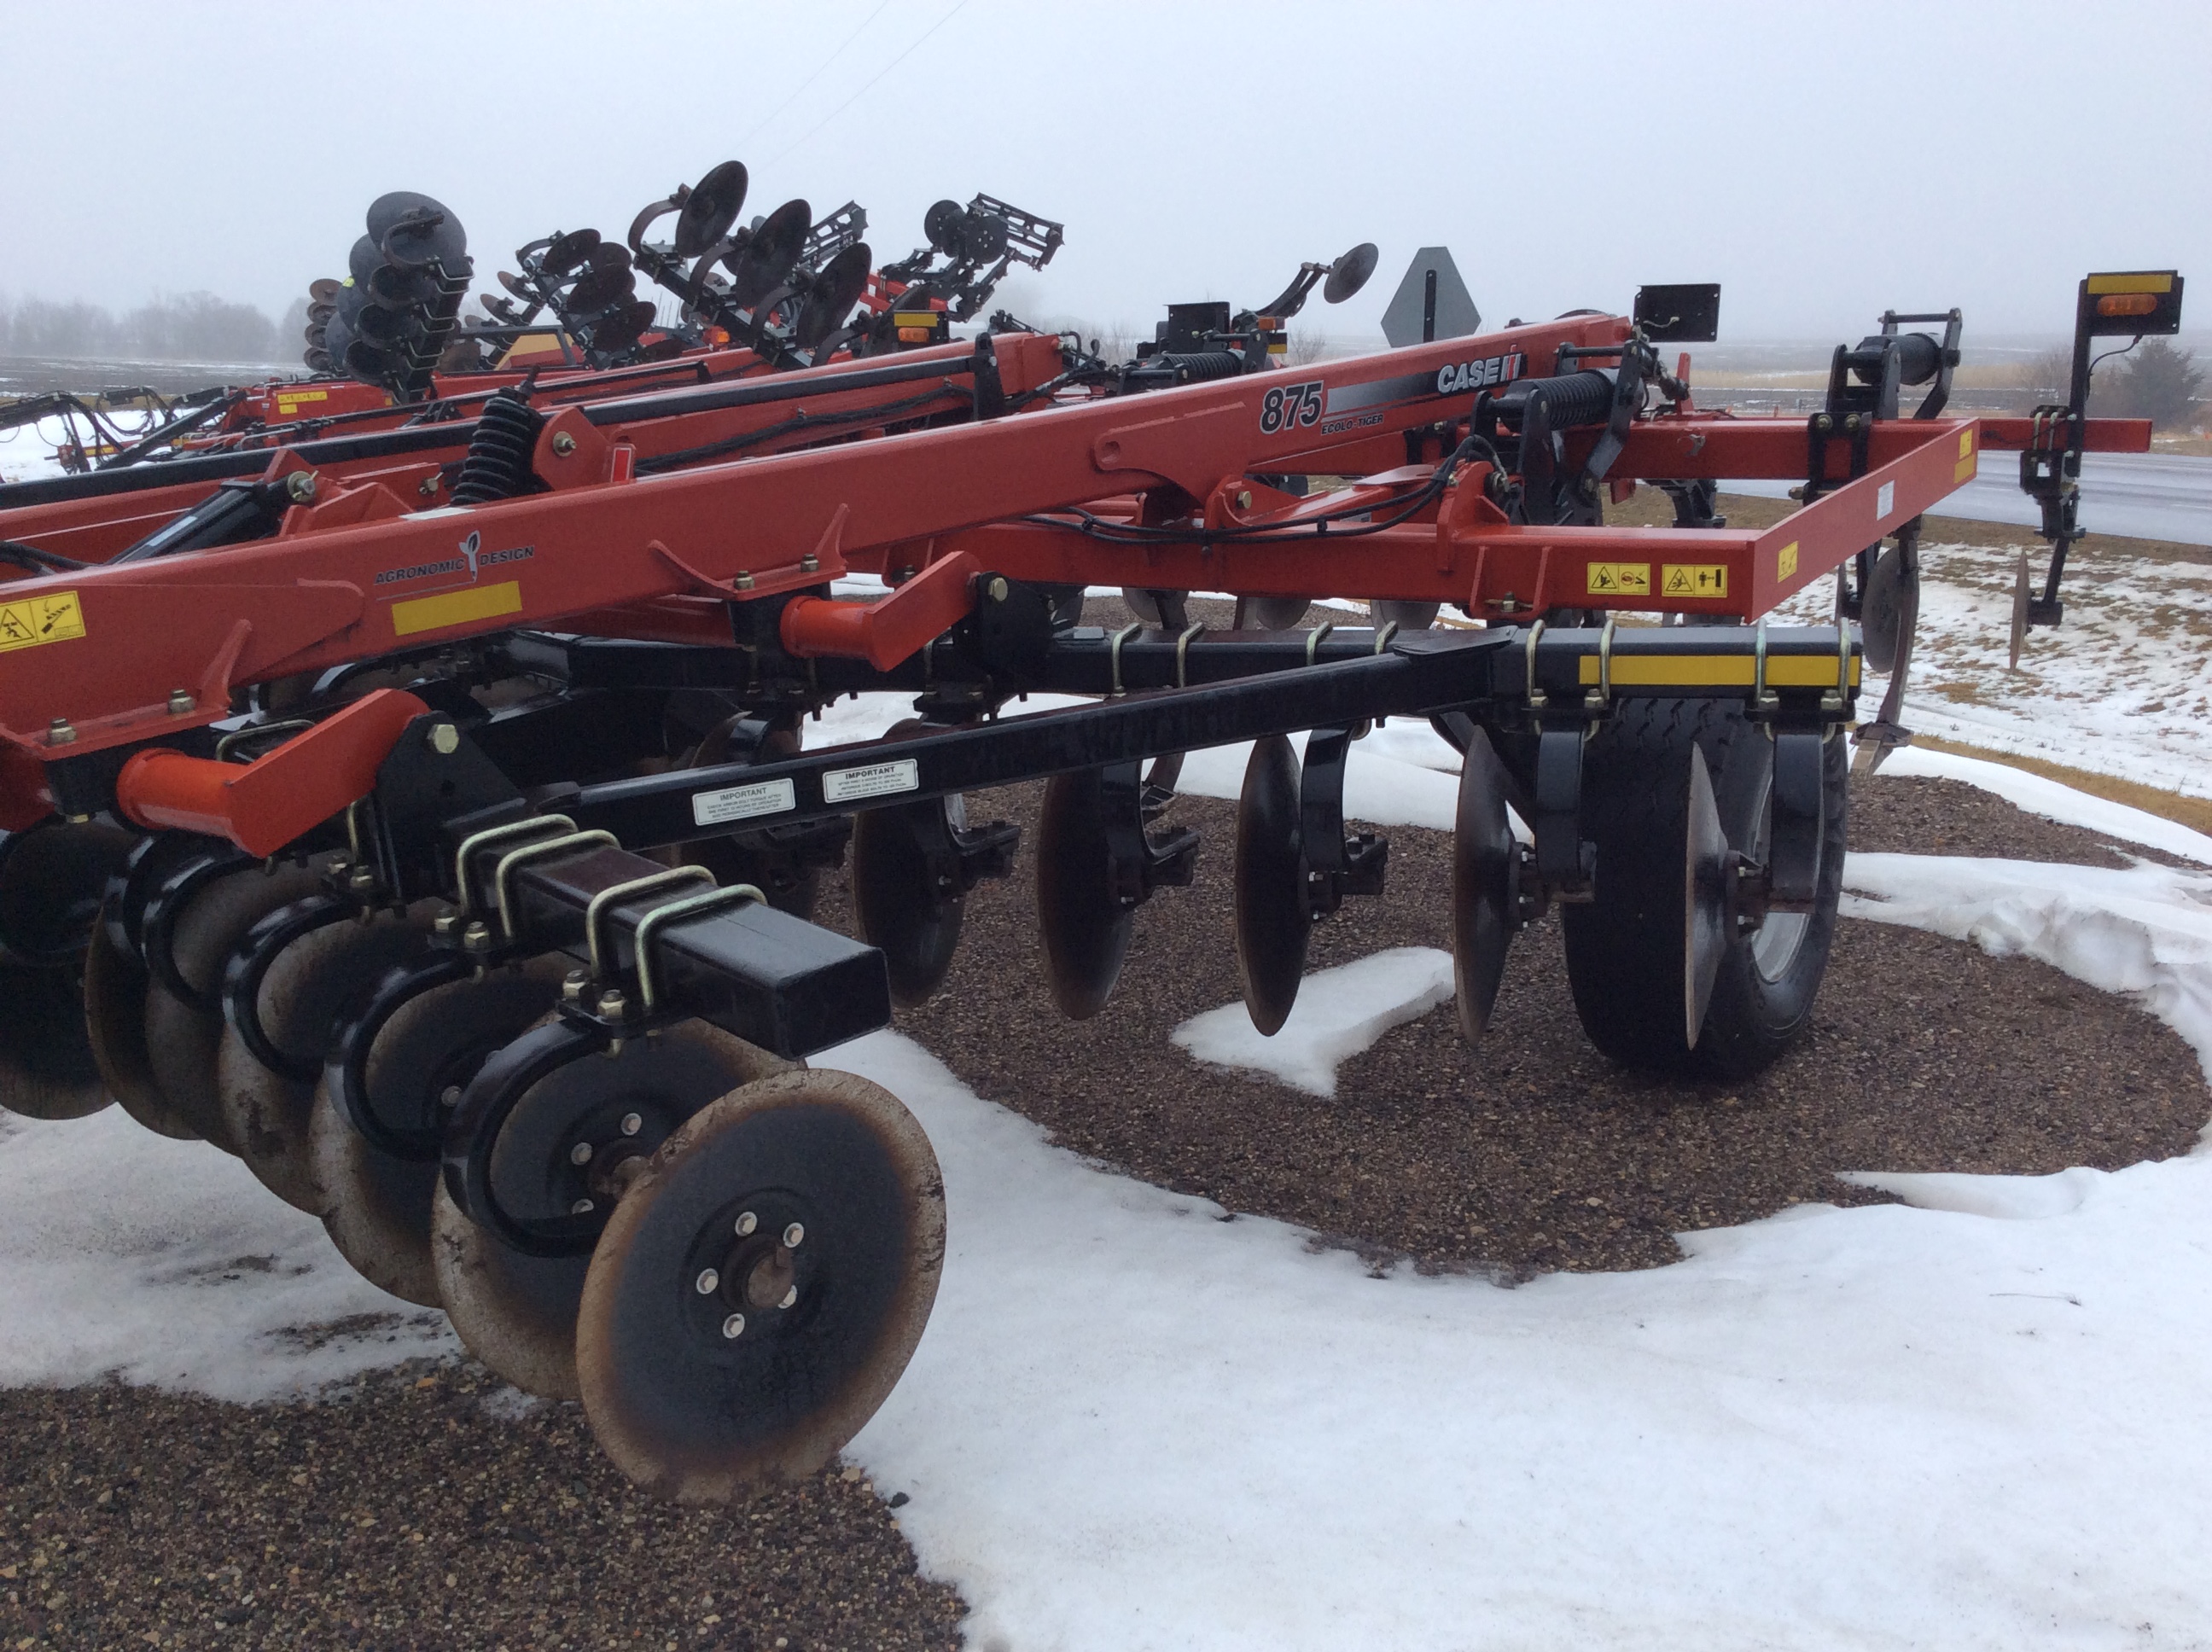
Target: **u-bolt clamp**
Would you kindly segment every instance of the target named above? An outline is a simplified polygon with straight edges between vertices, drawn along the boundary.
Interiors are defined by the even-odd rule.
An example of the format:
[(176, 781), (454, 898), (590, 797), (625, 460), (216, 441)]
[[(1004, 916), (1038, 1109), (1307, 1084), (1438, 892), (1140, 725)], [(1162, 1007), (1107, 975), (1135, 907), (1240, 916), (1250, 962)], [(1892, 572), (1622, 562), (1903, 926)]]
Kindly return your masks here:
[(1207, 629), (1202, 621), (1192, 624), (1179, 636), (1176, 646), (1176, 685), (1179, 689), (1187, 687), (1187, 656), (1190, 644)]
[[(1763, 717), (1778, 704), (1778, 697), (1767, 689), (1768, 643), (1765, 617), (1762, 616), (1757, 622), (1754, 632), (1754, 677), (1752, 699), (1752, 713), (1756, 717)], [(1769, 738), (1772, 738), (1773, 732), (1771, 722), (1768, 726)]]
[(1537, 656), (1539, 641), (1547, 628), (1544, 621), (1540, 617), (1531, 623), (1524, 641), (1524, 686), (1531, 713), (1531, 728), (1540, 732), (1542, 714), (1547, 707), (1548, 696), (1538, 684)]
[(655, 908), (640, 920), (633, 942), (642, 1011), (648, 1017), (654, 1012), (658, 997), (658, 984), (652, 960), (651, 943), (660, 928), (671, 922), (734, 905), (749, 902), (766, 904), (766, 897), (761, 890), (751, 884), (737, 884), (709, 890)]
[(585, 922), (589, 969), (595, 982), (607, 980), (607, 950), (604, 943), (605, 922), (613, 906), (631, 898), (688, 883), (714, 884), (714, 874), (703, 866), (686, 865), (666, 870), (607, 887), (592, 896), (586, 906)]
[(1306, 664), (1310, 666), (1316, 663), (1317, 651), (1321, 643), (1327, 635), (1335, 629), (1334, 623), (1324, 622), (1309, 634), (1305, 649)]
[(1378, 656), (1384, 653), (1399, 629), (1399, 623), (1395, 621), (1388, 621), (1376, 631), (1373, 653)]
[(575, 823), (567, 815), (551, 814), (501, 824), (471, 835), (461, 841), (455, 856), (458, 917), (466, 919), (472, 908), (472, 890), (470, 872), (472, 856), (483, 850), (522, 839), (535, 838), (550, 831), (568, 834), (576, 830)]
[(510, 942), (520, 939), (514, 902), (513, 877), (524, 865), (533, 861), (574, 852), (594, 844), (619, 848), (619, 841), (611, 831), (597, 829), (568, 834), (545, 841), (527, 844), (507, 853), (497, 862), (494, 875), (495, 908), (504, 935)]
[(1612, 651), (1616, 627), (1616, 617), (1609, 612), (1600, 634), (1598, 650), (1600, 676), (1598, 687), (1585, 695), (1584, 711), (1594, 715), (1601, 714), (1609, 708), (1612, 686)]
[(1141, 623), (1132, 623), (1114, 634), (1110, 641), (1109, 655), (1111, 695), (1118, 697), (1125, 692), (1122, 683), (1121, 660), (1122, 647), (1127, 640), (1144, 629)]

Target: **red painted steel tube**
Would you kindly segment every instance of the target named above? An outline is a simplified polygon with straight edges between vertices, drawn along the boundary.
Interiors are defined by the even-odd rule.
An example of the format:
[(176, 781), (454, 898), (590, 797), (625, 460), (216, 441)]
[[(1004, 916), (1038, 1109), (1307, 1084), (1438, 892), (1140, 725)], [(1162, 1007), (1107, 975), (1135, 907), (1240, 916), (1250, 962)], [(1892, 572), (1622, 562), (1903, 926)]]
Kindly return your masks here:
[(865, 659), (878, 671), (886, 671), (909, 657), (967, 615), (972, 605), (970, 583), (981, 570), (972, 558), (956, 553), (938, 560), (881, 600), (872, 603), (799, 597), (787, 604), (780, 619), (780, 637), (785, 647), (797, 657), (825, 656)]
[(421, 699), (402, 690), (380, 689), (247, 764), (200, 759), (159, 747), (140, 750), (125, 763), (115, 783), (118, 810), (132, 823), (149, 829), (176, 828), (226, 839), (252, 854), (269, 855), (370, 793), (380, 766), (409, 723), (429, 709)]

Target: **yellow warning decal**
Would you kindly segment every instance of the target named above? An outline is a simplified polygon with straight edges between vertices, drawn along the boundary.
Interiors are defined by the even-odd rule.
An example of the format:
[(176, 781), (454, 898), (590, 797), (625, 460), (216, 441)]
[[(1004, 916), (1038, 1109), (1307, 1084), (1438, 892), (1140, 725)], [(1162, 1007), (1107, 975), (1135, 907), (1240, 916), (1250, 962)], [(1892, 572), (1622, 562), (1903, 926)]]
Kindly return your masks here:
[(2090, 295), (2171, 293), (2174, 272), (2164, 272), (2107, 273), (2089, 276), (2086, 282)]
[(1974, 451), (1974, 428), (1971, 425), (1960, 431), (1959, 454), (1962, 459), (1972, 455)]
[(1799, 559), (1799, 542), (1791, 542), (1781, 548), (1778, 555), (1777, 575), (1778, 580), (1786, 580), (1794, 576), (1797, 569)]
[(1728, 569), (1726, 565), (1702, 564), (1664, 564), (1662, 571), (1662, 591), (1665, 595), (1705, 598), (1725, 598), (1728, 594)]
[(1647, 562), (1592, 562), (1587, 564), (1586, 591), (1588, 594), (1648, 596), (1650, 592), (1650, 565)]
[(1954, 483), (1963, 483), (1973, 478), (1977, 473), (1978, 468), (1977, 459), (1971, 454), (1960, 459), (1954, 466)]
[(0, 604), (0, 652), (86, 636), (86, 629), (78, 594), (73, 590)]
[[(1616, 653), (1611, 659), (1611, 680), (1615, 686), (1683, 687), (1686, 686), (1751, 687), (1754, 682), (1755, 660), (1748, 654), (1624, 655)], [(1835, 687), (1838, 676), (1836, 655), (1825, 653), (1800, 655), (1769, 655), (1766, 678), (1771, 686), (1794, 688)], [(1601, 682), (1600, 660), (1594, 655), (1585, 655), (1579, 660), (1579, 682), (1593, 687)], [(1860, 680), (1860, 659), (1852, 657), (1850, 680), (1855, 686)]]
[(403, 636), (520, 611), (521, 608), (519, 581), (507, 581), (490, 586), (468, 588), (394, 604), (391, 613), (395, 635)]

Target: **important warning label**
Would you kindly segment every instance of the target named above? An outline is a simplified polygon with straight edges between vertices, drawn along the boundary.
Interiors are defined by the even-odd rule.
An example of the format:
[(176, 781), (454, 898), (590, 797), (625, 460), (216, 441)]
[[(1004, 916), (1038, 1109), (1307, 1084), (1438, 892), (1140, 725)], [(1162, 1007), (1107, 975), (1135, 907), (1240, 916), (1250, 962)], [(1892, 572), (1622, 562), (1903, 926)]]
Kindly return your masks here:
[(703, 827), (790, 811), (795, 804), (795, 788), (792, 780), (786, 778), (692, 794), (691, 803), (696, 823)]
[(1698, 564), (1665, 564), (1662, 568), (1662, 592), (1664, 595), (1705, 598), (1725, 598), (1728, 594), (1728, 569), (1726, 565)]
[(913, 759), (902, 759), (849, 769), (827, 771), (823, 776), (823, 793), (825, 803), (836, 805), (919, 790), (918, 762)]
[(72, 590), (0, 604), (0, 652), (85, 636), (86, 629), (77, 592)]
[(1647, 596), (1650, 593), (1650, 565), (1647, 562), (1592, 562), (1586, 565), (1586, 594)]

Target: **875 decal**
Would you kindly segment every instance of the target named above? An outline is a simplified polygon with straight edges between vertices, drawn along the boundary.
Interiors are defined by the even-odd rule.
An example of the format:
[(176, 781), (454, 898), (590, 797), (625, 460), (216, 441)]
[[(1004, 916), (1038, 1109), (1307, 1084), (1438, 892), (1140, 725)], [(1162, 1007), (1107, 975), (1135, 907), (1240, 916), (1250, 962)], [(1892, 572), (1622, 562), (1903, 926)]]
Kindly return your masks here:
[(1323, 381), (1314, 380), (1270, 389), (1263, 399), (1260, 422), (1261, 434), (1271, 434), (1316, 424), (1324, 410), (1325, 388)]

